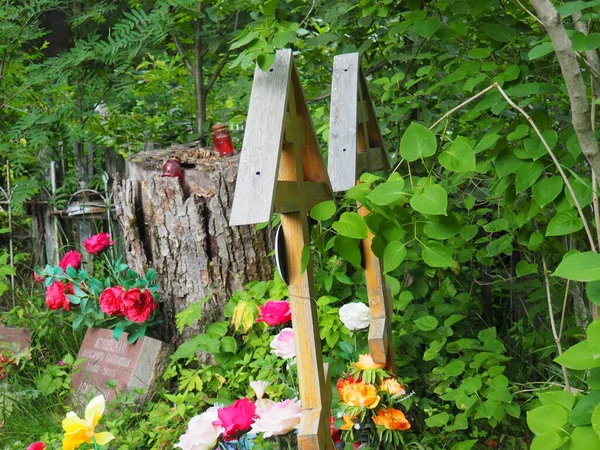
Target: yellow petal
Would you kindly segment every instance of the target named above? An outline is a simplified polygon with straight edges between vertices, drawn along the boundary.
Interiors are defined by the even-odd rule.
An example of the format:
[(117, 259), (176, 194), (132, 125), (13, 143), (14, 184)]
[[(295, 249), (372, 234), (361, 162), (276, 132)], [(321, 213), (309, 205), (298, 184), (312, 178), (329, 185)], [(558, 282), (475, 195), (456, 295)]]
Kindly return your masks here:
[(99, 433), (95, 433), (94, 436), (93, 436), (97, 444), (101, 445), (105, 445), (106, 444), (115, 438), (116, 437), (109, 432), (101, 432)]
[(93, 430), (104, 413), (105, 407), (105, 400), (103, 395), (99, 395), (90, 401), (86, 408), (85, 414), (85, 418), (91, 430)]
[(85, 431), (89, 430), (88, 424), (85, 420), (81, 419), (73, 412), (69, 412), (66, 417), (62, 422), (62, 426), (66, 433), (73, 433), (79, 430), (85, 430)]
[(63, 450), (74, 450), (78, 448), (81, 444), (86, 443), (91, 443), (91, 434), (87, 430), (79, 430), (73, 433), (69, 433), (64, 436), (62, 444), (63, 446)]

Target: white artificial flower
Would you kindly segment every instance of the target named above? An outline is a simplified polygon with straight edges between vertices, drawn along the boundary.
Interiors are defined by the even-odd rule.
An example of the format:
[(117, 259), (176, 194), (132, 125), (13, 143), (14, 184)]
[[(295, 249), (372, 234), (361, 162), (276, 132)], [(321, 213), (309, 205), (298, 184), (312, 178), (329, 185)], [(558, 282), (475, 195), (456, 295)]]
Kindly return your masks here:
[(213, 425), (213, 422), (218, 421), (218, 410), (223, 406), (219, 405), (214, 405), (203, 413), (190, 419), (186, 432), (181, 436), (179, 442), (173, 447), (185, 450), (212, 450), (216, 447), (218, 438), (223, 431), (223, 427), (219, 425)]
[(299, 425), (301, 417), (302, 409), (300, 402), (295, 400), (286, 400), (281, 402), (275, 403), (269, 407), (261, 411), (258, 418), (256, 418), (252, 426), (251, 432), (255, 433), (259, 433), (263, 432), (265, 438), (287, 434)]
[(286, 359), (291, 359), (296, 356), (295, 345), (294, 333), (292, 328), (284, 328), (278, 333), (270, 344), (270, 346), (272, 349), (271, 353), (272, 353), (279, 357)]
[(257, 409), (257, 413), (273, 405), (275, 403), (271, 400), (263, 397), (265, 393), (266, 389), (270, 383), (267, 381), (254, 381), (250, 383), (250, 387), (256, 392), (257, 400), (253, 403), (255, 403)]
[(368, 327), (370, 323), (370, 308), (363, 303), (358, 302), (354, 302), (342, 306), (339, 310), (340, 321), (351, 331), (361, 330)]

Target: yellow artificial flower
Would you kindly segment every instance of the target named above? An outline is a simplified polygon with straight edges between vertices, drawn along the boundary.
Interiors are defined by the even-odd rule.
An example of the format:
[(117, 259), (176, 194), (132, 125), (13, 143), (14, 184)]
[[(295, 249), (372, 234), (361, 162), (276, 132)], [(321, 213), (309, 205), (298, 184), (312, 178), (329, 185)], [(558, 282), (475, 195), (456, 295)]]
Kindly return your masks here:
[(105, 409), (105, 400), (103, 396), (99, 395), (91, 400), (87, 406), (85, 412), (85, 419), (81, 419), (72, 411), (67, 414), (66, 418), (62, 420), (62, 425), (65, 432), (62, 444), (64, 450), (74, 450), (84, 443), (92, 444), (92, 439), (99, 445), (104, 445), (114, 439), (114, 436), (108, 432), (95, 433), (94, 430), (103, 414)]
[(339, 430), (346, 430), (344, 431), (350, 430), (354, 427), (357, 422), (355, 422), (356, 418), (356, 416), (343, 415), (342, 420), (343, 418), (344, 424), (340, 426)]
[(362, 371), (367, 370), (381, 369), (385, 367), (385, 364), (375, 363), (372, 358), (369, 354), (363, 354), (359, 356), (359, 360), (354, 365), (357, 369)]

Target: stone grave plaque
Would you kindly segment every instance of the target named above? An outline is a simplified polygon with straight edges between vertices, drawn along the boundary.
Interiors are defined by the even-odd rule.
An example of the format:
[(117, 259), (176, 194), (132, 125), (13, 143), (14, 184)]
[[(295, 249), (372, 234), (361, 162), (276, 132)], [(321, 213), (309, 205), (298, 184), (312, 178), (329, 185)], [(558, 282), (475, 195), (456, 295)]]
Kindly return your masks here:
[(106, 386), (106, 382), (116, 380), (116, 391), (126, 390), (130, 391), (137, 387), (149, 391), (157, 378), (160, 377), (171, 352), (170, 346), (158, 340), (147, 337), (140, 339), (133, 345), (127, 342), (127, 333), (123, 333), (118, 342), (114, 339), (112, 331), (107, 329), (88, 329), (78, 355), (78, 359), (84, 359), (80, 371), (73, 375), (72, 384), (74, 388), (73, 401), (77, 404), (85, 404), (88, 398), (102, 393), (107, 401), (115, 398), (115, 390)]
[(15, 343), (16, 345), (15, 351), (19, 351), (22, 350), (30, 346), (31, 340), (31, 331), (27, 328), (21, 328), (0, 326), (0, 349), (4, 348), (4, 344), (8, 344), (11, 348)]

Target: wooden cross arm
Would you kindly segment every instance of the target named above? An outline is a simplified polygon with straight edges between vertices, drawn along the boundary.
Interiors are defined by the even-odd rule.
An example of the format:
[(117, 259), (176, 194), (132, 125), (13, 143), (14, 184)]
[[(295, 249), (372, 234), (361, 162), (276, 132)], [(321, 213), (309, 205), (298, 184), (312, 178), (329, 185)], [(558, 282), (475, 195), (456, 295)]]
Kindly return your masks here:
[(301, 187), (300, 182), (292, 181), (277, 181), (274, 199), (274, 212), (281, 213), (288, 213), (300, 211), (310, 211), (311, 208), (321, 202), (332, 199), (331, 189), (327, 184), (318, 182), (304, 182)]

